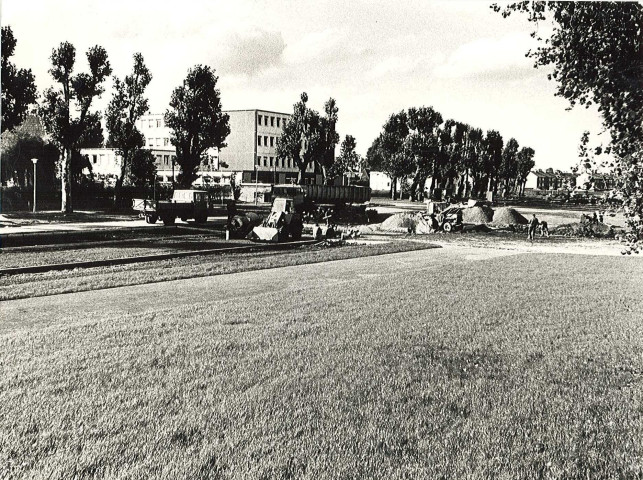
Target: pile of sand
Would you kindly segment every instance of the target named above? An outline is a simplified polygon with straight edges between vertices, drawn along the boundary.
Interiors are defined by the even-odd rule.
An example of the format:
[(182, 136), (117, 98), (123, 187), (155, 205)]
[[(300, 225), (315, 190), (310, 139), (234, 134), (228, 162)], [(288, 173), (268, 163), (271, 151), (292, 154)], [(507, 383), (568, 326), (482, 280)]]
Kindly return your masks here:
[(414, 230), (416, 225), (416, 214), (410, 213), (399, 213), (392, 215), (381, 223), (380, 230), (397, 232), (404, 230), (408, 231), (409, 229)]
[(466, 223), (479, 224), (490, 223), (494, 215), (493, 209), (489, 207), (485, 206), (475, 206), (463, 209), (463, 222)]
[(497, 225), (508, 225), (527, 224), (528, 220), (524, 216), (518, 212), (514, 208), (506, 207), (500, 207), (494, 212), (492, 222)]
[(420, 215), (418, 215), (415, 220), (416, 220), (415, 231), (416, 234), (428, 234), (435, 233), (431, 226), (431, 222), (430, 219), (427, 219)]

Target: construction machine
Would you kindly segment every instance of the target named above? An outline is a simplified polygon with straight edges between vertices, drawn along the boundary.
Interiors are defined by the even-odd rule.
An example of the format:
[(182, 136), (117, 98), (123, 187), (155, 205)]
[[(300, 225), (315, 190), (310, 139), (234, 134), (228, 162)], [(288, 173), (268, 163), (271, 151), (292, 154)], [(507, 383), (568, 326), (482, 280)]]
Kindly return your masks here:
[(449, 233), (449, 232), (458, 230), (462, 228), (463, 220), (462, 222), (463, 213), (462, 215), (463, 207), (454, 205), (446, 208), (441, 212), (437, 215), (437, 219), (438, 225), (443, 231)]
[(289, 239), (296, 240), (300, 240), (303, 229), (303, 222), (301, 209), (303, 204), (303, 196), (299, 195), (292, 198), (288, 197), (278, 197), (273, 200), (271, 211), (269, 215), (260, 226), (255, 226), (248, 236), (249, 239), (270, 242), (281, 242)]

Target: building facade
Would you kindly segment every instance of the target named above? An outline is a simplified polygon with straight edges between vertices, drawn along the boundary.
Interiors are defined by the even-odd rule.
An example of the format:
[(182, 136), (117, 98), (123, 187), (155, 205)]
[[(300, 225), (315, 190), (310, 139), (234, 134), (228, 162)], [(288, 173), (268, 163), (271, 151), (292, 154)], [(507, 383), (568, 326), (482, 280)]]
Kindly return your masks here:
[[(256, 109), (227, 111), (231, 133), (226, 139), (227, 146), (219, 150), (219, 159), (221, 171), (228, 172), (235, 172), (241, 175), (241, 183), (283, 184), (292, 182), (297, 180), (299, 169), (291, 159), (277, 159), (277, 142), (290, 118), (290, 114)], [(307, 170), (305, 179), (307, 183), (321, 183), (321, 174), (315, 172), (315, 168), (312, 164)]]
[(564, 188), (572, 190), (576, 188), (578, 175), (570, 172), (566, 172), (550, 169), (543, 170), (539, 169), (533, 170), (527, 175), (525, 186), (525, 190), (538, 191), (550, 191), (559, 190)]

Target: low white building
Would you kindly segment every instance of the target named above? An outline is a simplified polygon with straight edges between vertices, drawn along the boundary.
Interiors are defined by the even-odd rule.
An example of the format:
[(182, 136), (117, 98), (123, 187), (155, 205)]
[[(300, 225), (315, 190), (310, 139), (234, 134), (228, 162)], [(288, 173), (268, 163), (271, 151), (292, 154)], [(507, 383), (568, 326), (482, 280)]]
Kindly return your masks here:
[[(369, 177), (369, 185), (374, 196), (375, 195), (390, 195), (392, 180), (386, 173), (382, 172), (375, 171), (371, 171)], [(397, 191), (399, 192), (401, 188), (401, 184), (400, 180), (397, 180)]]

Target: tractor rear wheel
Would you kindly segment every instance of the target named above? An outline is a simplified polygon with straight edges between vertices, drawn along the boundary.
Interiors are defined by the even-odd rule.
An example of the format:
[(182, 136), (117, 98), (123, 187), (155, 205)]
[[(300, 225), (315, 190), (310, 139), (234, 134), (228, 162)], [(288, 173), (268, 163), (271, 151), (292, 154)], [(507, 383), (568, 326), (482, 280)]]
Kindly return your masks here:
[(291, 230), (290, 235), (292, 239), (293, 240), (297, 241), (301, 239), (302, 235), (303, 228), (303, 224), (297, 223), (298, 224), (291, 225)]

